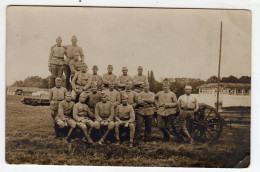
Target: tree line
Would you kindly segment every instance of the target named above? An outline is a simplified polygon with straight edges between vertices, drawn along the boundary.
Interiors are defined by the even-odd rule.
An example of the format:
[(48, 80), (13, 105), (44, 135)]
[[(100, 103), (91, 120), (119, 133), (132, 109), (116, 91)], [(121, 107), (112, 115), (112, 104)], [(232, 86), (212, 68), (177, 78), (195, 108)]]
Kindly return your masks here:
[[(151, 69), (151, 71), (148, 71), (148, 80), (150, 84), (150, 91), (156, 93), (162, 90), (163, 88), (163, 81), (167, 79), (170, 83), (170, 89), (176, 93), (177, 97), (178, 97), (184, 93), (184, 89), (185, 85), (191, 85), (193, 89), (193, 93), (198, 93), (198, 86), (208, 83), (217, 83), (217, 76), (212, 76), (205, 81), (200, 79), (186, 78), (173, 78), (175, 79), (169, 78), (160, 78), (160, 81), (156, 81), (154, 73)], [(31, 76), (29, 77), (28, 77), (24, 80), (15, 81), (11, 86), (22, 87), (31, 87), (46, 88), (44, 89), (49, 88), (50, 84), (50, 76), (46, 77), (47, 78), (42, 78), (38, 76)], [(230, 76), (221, 78), (220, 82), (225, 83), (243, 83), (250, 84), (251, 82), (251, 77), (249, 76), (243, 76), (239, 78), (236, 77), (232, 75)], [(63, 76), (62, 80), (64, 81), (65, 78)]]

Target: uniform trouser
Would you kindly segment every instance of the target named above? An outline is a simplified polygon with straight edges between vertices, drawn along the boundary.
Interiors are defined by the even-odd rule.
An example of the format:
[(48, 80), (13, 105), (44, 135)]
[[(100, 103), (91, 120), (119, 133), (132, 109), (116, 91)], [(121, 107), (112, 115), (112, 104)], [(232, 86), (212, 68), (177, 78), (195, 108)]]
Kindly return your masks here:
[[(97, 130), (99, 130), (101, 126), (105, 126), (106, 125), (102, 125), (100, 121), (95, 121), (93, 126), (95, 126), (93, 127)], [(113, 129), (115, 124), (114, 123), (113, 121), (109, 121), (107, 125), (108, 129), (111, 130)]]
[(66, 119), (64, 122), (62, 119), (58, 118), (57, 120), (56, 118), (56, 123), (60, 128), (64, 128), (68, 126), (72, 128), (75, 128), (76, 126), (76, 122), (71, 118), (66, 118)]
[(83, 129), (87, 129), (87, 127), (93, 128), (92, 127), (94, 126), (94, 122), (90, 119), (86, 118), (82, 120), (81, 121), (76, 123), (79, 128)]
[(192, 110), (193, 111), (187, 110), (181, 110), (180, 113), (180, 127), (184, 136), (188, 137), (189, 139), (191, 138), (189, 133), (188, 128), (189, 128), (191, 123), (194, 118), (194, 111)]
[(142, 128), (143, 123), (145, 122), (145, 135), (146, 139), (149, 139), (151, 135), (151, 130), (153, 118), (153, 115), (141, 115), (137, 113), (136, 116), (136, 138), (137, 140), (140, 139)]
[(65, 81), (66, 89), (70, 91), (71, 91), (70, 79), (71, 71), (69, 65), (65, 64), (63, 65), (65, 76)]
[(51, 77), (50, 88), (56, 87), (55, 86), (55, 80), (58, 76), (59, 77), (61, 78), (63, 73), (64, 67), (63, 69), (63, 65), (61, 65), (51, 64)]
[(159, 115), (157, 116), (158, 126), (160, 128), (164, 134), (164, 138), (169, 138), (169, 131), (171, 131), (171, 124), (173, 120), (173, 116), (174, 118), (173, 114), (171, 114), (167, 116), (163, 116)]
[[(119, 136), (120, 132), (120, 128), (124, 127), (124, 126), (126, 122), (122, 122), (116, 121), (115, 124), (115, 129), (116, 139), (119, 140), (120, 140)], [(132, 122), (130, 122), (128, 127), (130, 131), (130, 142), (133, 142), (134, 137), (135, 133), (135, 124)]]

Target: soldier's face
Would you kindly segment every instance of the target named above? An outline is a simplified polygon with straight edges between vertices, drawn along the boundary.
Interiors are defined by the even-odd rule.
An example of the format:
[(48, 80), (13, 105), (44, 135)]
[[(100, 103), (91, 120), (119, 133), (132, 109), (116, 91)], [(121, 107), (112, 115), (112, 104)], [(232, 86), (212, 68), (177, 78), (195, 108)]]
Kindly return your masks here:
[(97, 74), (98, 69), (93, 69), (93, 74)]
[(145, 85), (147, 86), (144, 86), (144, 91), (149, 91), (149, 86)]
[(112, 73), (113, 69), (113, 67), (109, 67), (107, 68), (108, 72), (108, 73)]
[(59, 80), (58, 79), (55, 83), (56, 87), (59, 87), (57, 88), (61, 87), (61, 81)]
[(85, 103), (86, 99), (86, 97), (84, 96), (80, 96), (79, 100), (81, 103)]
[(169, 90), (169, 86), (165, 84), (163, 87), (164, 91), (168, 91)]
[(71, 95), (66, 95), (66, 101), (70, 102), (71, 100)]
[(138, 68), (138, 70), (137, 70), (139, 75), (142, 75), (143, 69), (142, 68)]
[(190, 95), (192, 90), (190, 89), (185, 89), (185, 93), (188, 95)]
[(73, 37), (71, 40), (72, 44), (76, 44), (77, 42), (77, 38)]
[(97, 86), (92, 86), (91, 88), (92, 92), (95, 92), (93, 93), (97, 92)]
[(83, 72), (87, 72), (87, 67), (85, 66), (81, 66), (81, 71)]
[(56, 40), (57, 45), (60, 46), (62, 42), (62, 39), (58, 38)]
[(101, 99), (103, 103), (107, 102), (107, 96), (103, 95), (101, 98)]
[(110, 83), (109, 86), (110, 89), (114, 89), (114, 84), (112, 83)]
[(125, 87), (127, 90), (130, 90), (132, 86), (130, 85), (132, 84), (126, 84)]
[(77, 61), (79, 60), (79, 55), (74, 55), (74, 60)]
[(122, 69), (123, 75), (127, 75), (128, 71), (127, 69), (123, 69), (123, 71)]
[(122, 104), (125, 105), (127, 104), (128, 100), (126, 97), (123, 97), (122, 100)]

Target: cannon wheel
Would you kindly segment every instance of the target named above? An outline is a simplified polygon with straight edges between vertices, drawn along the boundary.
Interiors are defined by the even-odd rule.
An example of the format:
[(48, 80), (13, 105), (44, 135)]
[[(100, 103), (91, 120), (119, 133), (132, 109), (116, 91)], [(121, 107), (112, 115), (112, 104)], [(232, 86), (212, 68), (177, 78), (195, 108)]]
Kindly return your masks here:
[(222, 134), (223, 126), (223, 122), (222, 118), (215, 108), (205, 104), (199, 104), (199, 110), (194, 115), (194, 120), (191, 125), (190, 127), (191, 135), (195, 141), (212, 143), (216, 142), (221, 135)]

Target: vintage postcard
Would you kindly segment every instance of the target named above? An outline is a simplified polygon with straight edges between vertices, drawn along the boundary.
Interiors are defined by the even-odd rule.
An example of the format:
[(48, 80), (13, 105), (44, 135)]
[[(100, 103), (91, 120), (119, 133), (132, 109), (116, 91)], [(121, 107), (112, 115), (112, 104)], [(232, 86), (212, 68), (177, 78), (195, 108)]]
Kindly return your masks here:
[(6, 57), (6, 104), (5, 159), (8, 164), (73, 165), (98, 166), (180, 167), (247, 168), (250, 163), (251, 94), (251, 12), (246, 10), (151, 8), (85, 7), (29, 6), (9, 6), (7, 10)]

